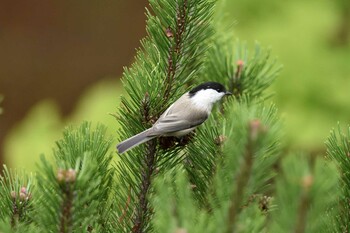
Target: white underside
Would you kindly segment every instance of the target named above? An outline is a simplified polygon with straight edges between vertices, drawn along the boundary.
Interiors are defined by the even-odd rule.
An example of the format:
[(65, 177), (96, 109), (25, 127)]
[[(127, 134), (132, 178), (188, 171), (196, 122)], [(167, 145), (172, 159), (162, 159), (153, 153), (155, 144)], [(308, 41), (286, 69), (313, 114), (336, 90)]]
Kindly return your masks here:
[(196, 127), (193, 127), (188, 129), (175, 132), (162, 135), (163, 136), (168, 136), (181, 137), (193, 131)]

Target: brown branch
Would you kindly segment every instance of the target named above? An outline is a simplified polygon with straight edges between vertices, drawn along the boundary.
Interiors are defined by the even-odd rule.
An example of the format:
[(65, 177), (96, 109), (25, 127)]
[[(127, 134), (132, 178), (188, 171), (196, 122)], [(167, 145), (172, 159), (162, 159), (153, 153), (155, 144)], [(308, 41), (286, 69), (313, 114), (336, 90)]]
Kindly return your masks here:
[[(150, 190), (152, 179), (156, 172), (157, 162), (157, 141), (154, 139), (147, 142), (147, 153), (144, 159), (142, 167), (141, 176), (140, 192), (138, 195), (138, 204), (134, 219), (134, 224), (132, 228), (132, 232), (137, 233), (145, 232), (148, 226), (151, 214), (148, 197)], [(181, 54), (182, 44), (182, 38), (185, 31), (187, 6), (187, 0), (184, 0), (182, 5), (178, 7), (176, 14), (176, 24), (175, 33), (169, 26), (165, 32), (166, 37), (173, 40), (172, 44), (169, 48), (169, 52), (165, 84), (165, 90), (163, 96), (163, 101), (165, 104), (168, 100), (174, 84), (174, 80), (178, 64), (177, 65), (178, 58)], [(148, 99), (149, 97), (147, 92), (141, 106), (142, 119), (144, 123), (151, 123), (153, 118), (150, 114), (150, 108)], [(166, 107), (166, 104), (161, 105)]]
[(176, 71), (176, 70), (178, 66), (177, 61), (178, 56), (181, 54), (182, 38), (185, 31), (187, 8), (188, 3), (187, 0), (184, 0), (183, 4), (182, 6), (178, 6), (176, 18), (176, 26), (175, 35), (169, 27), (166, 30), (166, 36), (169, 38), (174, 38), (174, 40), (173, 44), (169, 49), (167, 72), (164, 95), (164, 102), (168, 102), (167, 101), (171, 92)]
[(74, 191), (74, 186), (76, 179), (76, 171), (72, 169), (65, 170), (59, 169), (57, 175), (57, 179), (60, 185), (61, 191), (62, 191), (63, 199), (61, 207), (60, 223), (59, 230), (60, 233), (64, 233), (71, 232), (73, 225), (72, 217), (72, 213), (71, 212), (73, 207)]
[[(156, 165), (156, 140), (154, 139), (147, 142), (147, 153), (143, 161), (141, 173), (141, 177), (140, 192), (138, 195), (138, 206), (136, 207), (136, 211), (134, 219), (134, 225), (132, 228), (132, 232), (136, 233), (140, 233), (145, 232), (147, 225), (151, 212), (149, 207), (148, 196), (153, 175), (155, 171)], [(144, 122), (149, 122), (150, 118), (150, 107), (148, 99), (148, 95), (147, 92), (141, 106), (142, 117)]]
[(134, 225), (131, 232), (138, 233), (146, 232), (145, 231), (149, 222), (150, 211), (148, 197), (149, 192), (153, 174), (154, 174), (156, 166), (156, 140), (152, 140), (147, 143), (147, 149), (148, 149), (146, 157), (144, 161), (143, 168), (141, 174), (141, 184), (139, 196), (139, 203), (136, 212), (134, 221)]
[(310, 189), (313, 183), (313, 177), (312, 175), (308, 175), (304, 177), (303, 176), (302, 183), (302, 194), (301, 194), (299, 206), (298, 211), (298, 215), (296, 226), (295, 233), (301, 233), (305, 232), (307, 216), (308, 211), (310, 204), (310, 199), (309, 192), (310, 194)]
[(72, 220), (71, 211), (73, 204), (73, 193), (70, 187), (70, 185), (67, 185), (66, 188), (63, 193), (64, 199), (63, 197), (63, 202), (61, 208), (61, 212), (60, 227), (59, 232), (61, 233), (70, 232), (69, 228), (71, 228), (72, 224)]
[(234, 75), (229, 81), (229, 91), (237, 98), (239, 98), (242, 94), (243, 90), (241, 77), (244, 65), (244, 63), (242, 60), (238, 60), (237, 62), (237, 66), (236, 71)]
[(261, 130), (261, 124), (259, 120), (252, 120), (249, 125), (249, 130), (248, 141), (246, 147), (243, 164), (237, 178), (235, 191), (232, 194), (230, 198), (231, 202), (228, 213), (227, 225), (226, 232), (228, 233), (233, 232), (234, 227), (237, 216), (239, 214), (241, 207), (241, 203), (244, 196), (244, 191), (247, 185), (252, 171), (253, 163), (253, 158), (255, 150), (255, 144)]
[(297, 233), (301, 233), (305, 232), (306, 225), (307, 215), (310, 205), (311, 200), (310, 199), (310, 190), (313, 184), (314, 179), (312, 174), (315, 172), (316, 156), (311, 156), (309, 162), (310, 174), (303, 177), (301, 181), (302, 192), (301, 195), (300, 199), (299, 204), (296, 227), (294, 232)]

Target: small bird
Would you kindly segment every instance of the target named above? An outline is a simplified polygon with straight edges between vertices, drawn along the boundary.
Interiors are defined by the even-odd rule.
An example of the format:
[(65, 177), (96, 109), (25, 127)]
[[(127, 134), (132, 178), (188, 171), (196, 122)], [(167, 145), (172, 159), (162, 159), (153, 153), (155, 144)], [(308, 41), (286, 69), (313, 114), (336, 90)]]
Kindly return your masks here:
[(184, 94), (167, 109), (152, 126), (152, 127), (144, 131), (121, 142), (117, 145), (117, 149), (120, 154), (125, 152), (140, 144), (144, 143), (156, 137), (163, 136), (170, 136), (181, 137), (193, 131), (196, 127), (204, 122), (210, 115), (213, 105), (226, 95), (231, 95), (222, 84), (215, 82), (207, 82), (201, 84)]

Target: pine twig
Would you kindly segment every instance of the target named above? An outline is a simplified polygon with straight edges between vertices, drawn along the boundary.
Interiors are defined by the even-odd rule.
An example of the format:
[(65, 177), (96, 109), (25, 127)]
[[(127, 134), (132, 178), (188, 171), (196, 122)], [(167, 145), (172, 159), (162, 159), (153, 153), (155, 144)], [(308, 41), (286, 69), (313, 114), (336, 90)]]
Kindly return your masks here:
[[(140, 192), (138, 195), (138, 207), (135, 214), (134, 221), (134, 225), (131, 230), (135, 233), (139, 233), (143, 232), (149, 219), (150, 212), (149, 205), (148, 196), (152, 180), (157, 164), (157, 144), (156, 140), (150, 140), (147, 144), (147, 153), (143, 162), (143, 166), (141, 176)], [(178, 6), (177, 12), (175, 36), (169, 27), (166, 31), (166, 35), (169, 39), (174, 36), (175, 43), (169, 48), (169, 52), (167, 70), (167, 74), (165, 82), (165, 90), (163, 96), (163, 101), (167, 103), (174, 83), (176, 72), (178, 65), (174, 59), (181, 55), (182, 38), (185, 31), (186, 21), (187, 0), (184, 0), (182, 6)], [(150, 112), (149, 101), (147, 101), (148, 93), (146, 93), (145, 100), (142, 104), (141, 109), (143, 120), (145, 122), (149, 122), (151, 118), (149, 115)]]
[(70, 232), (73, 227), (72, 210), (73, 205), (74, 193), (73, 187), (76, 180), (76, 171), (72, 169), (64, 170), (59, 169), (57, 175), (57, 179), (60, 184), (60, 187), (63, 195), (63, 199), (61, 205), (61, 215), (60, 219), (59, 232), (61, 233), (65, 233)]
[(242, 60), (238, 60), (237, 62), (237, 66), (236, 71), (233, 77), (230, 78), (229, 83), (229, 91), (237, 98), (239, 98), (242, 94), (243, 90), (241, 76), (243, 71), (244, 63)]
[(156, 141), (154, 140), (150, 140), (152, 141), (149, 141), (147, 146), (148, 150), (142, 172), (142, 179), (141, 188), (139, 196), (139, 207), (136, 212), (136, 215), (134, 221), (134, 225), (132, 229), (134, 233), (140, 233), (144, 232), (144, 228), (145, 228), (148, 221), (149, 220), (147, 216), (150, 211), (149, 207), (148, 194), (150, 189), (151, 181), (153, 175), (155, 170), (156, 164)]
[(242, 201), (244, 194), (245, 187), (247, 186), (251, 173), (253, 165), (253, 160), (255, 149), (255, 144), (258, 138), (258, 134), (260, 133), (261, 127), (261, 122), (258, 120), (254, 120), (249, 123), (249, 130), (248, 141), (246, 147), (244, 158), (244, 162), (240, 171), (238, 175), (236, 184), (235, 192), (233, 192), (230, 198), (231, 202), (228, 213), (227, 225), (226, 232), (229, 233), (234, 229), (235, 222), (240, 209), (240, 205)]
[(175, 59), (175, 61), (174, 62), (174, 58), (177, 58), (181, 53), (182, 38), (185, 31), (186, 20), (187, 0), (184, 0), (183, 4), (182, 6), (178, 6), (176, 20), (176, 27), (175, 36), (173, 33), (171, 29), (172, 28), (167, 28), (166, 33), (166, 34), (169, 39), (173, 37), (175, 42), (169, 49), (168, 63), (167, 67), (166, 86), (164, 94), (164, 103), (165, 101), (166, 103), (169, 98), (170, 93), (172, 89), (174, 79), (178, 65)]
[(11, 219), (10, 221), (12, 229), (15, 229), (19, 221), (23, 219), (26, 213), (25, 212), (25, 208), (27, 207), (28, 203), (31, 198), (31, 193), (28, 192), (26, 187), (25, 186), (21, 187), (19, 194), (18, 195), (15, 191), (11, 191), (12, 205), (12, 210)]
[[(141, 177), (140, 192), (138, 195), (138, 200), (139, 204), (135, 214), (134, 221), (134, 225), (131, 230), (135, 233), (140, 233), (144, 232), (148, 218), (147, 217), (149, 214), (149, 208), (148, 195), (151, 183), (151, 181), (156, 165), (156, 142), (154, 139), (147, 142), (147, 153), (143, 162), (143, 167), (141, 173)], [(148, 122), (150, 119), (149, 112), (150, 114), (150, 108), (148, 98), (148, 93), (146, 93), (144, 100), (141, 107), (142, 116), (144, 122)]]
[(30, 214), (32, 210), (32, 177), (25, 174), (24, 171), (13, 171), (9, 169), (4, 165), (2, 172), (3, 175), (0, 175), (0, 222), (9, 220), (9, 225), (14, 231), (22, 223), (29, 224), (32, 220), (31, 216)]
[(304, 177), (303, 176), (302, 185), (302, 194), (301, 194), (297, 218), (296, 228), (294, 232), (297, 233), (301, 233), (305, 232), (307, 218), (307, 214), (309, 209), (310, 203), (310, 197), (309, 192), (310, 194), (310, 189), (313, 183), (313, 177), (312, 175), (308, 175)]

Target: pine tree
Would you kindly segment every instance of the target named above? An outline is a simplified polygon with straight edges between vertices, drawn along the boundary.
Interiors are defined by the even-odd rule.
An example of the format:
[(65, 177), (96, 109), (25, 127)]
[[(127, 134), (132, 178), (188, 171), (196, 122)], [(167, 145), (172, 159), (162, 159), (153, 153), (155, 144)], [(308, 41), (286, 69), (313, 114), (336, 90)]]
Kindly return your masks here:
[[(229, 29), (222, 25), (220, 8), (214, 0), (150, 0), (150, 6), (147, 12), (147, 37), (142, 40), (134, 62), (130, 68), (125, 68), (122, 80), (128, 96), (124, 97), (116, 117), (121, 126), (117, 136), (121, 141), (150, 127), (170, 104), (196, 84), (206, 81), (217, 81), (224, 84), (235, 95), (216, 106), (209, 119), (193, 133), (181, 139), (171, 137), (155, 139), (137, 147), (122, 155), (116, 155), (115, 148), (102, 125), (93, 126), (85, 121), (78, 128), (68, 127), (64, 130), (62, 139), (57, 141), (51, 157), (42, 156), (38, 174), (30, 175), (23, 171), (14, 171), (4, 166), (0, 182), (0, 232), (159, 232), (163, 233), (208, 232), (348, 232), (349, 198), (348, 158), (350, 153), (350, 136), (333, 130), (326, 143), (328, 150), (326, 160), (321, 156), (312, 156), (294, 152), (289, 153), (284, 149), (283, 128), (275, 105), (270, 103), (268, 89), (282, 68), (271, 56), (270, 50), (263, 49), (257, 44), (252, 54), (245, 44), (238, 42)], [(113, 161), (113, 156), (118, 156), (118, 161)]]

